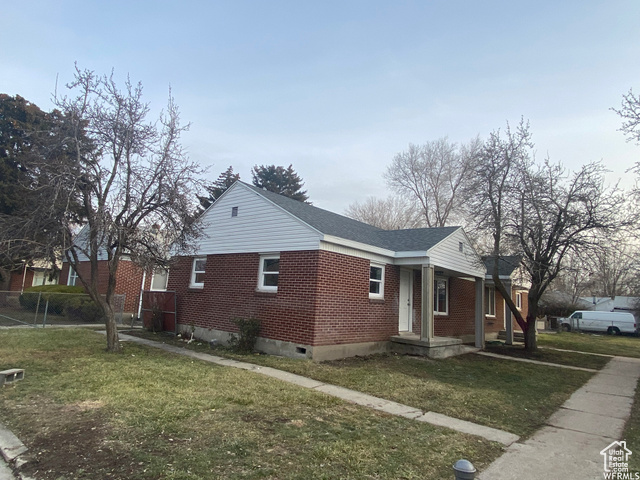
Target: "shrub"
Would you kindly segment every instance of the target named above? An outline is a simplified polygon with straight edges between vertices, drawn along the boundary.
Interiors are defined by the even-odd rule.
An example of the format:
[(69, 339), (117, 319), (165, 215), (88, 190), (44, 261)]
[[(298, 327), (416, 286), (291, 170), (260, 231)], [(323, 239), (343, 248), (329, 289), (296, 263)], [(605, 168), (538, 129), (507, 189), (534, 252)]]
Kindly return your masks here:
[[(73, 298), (78, 298), (78, 295), (70, 295), (73, 294), (84, 294), (84, 289), (79, 286), (53, 285), (47, 285), (43, 286), (38, 286), (27, 288), (19, 298), (19, 302), (22, 307), (28, 310), (34, 311), (38, 308), (43, 311), (48, 300), (48, 313), (55, 314), (63, 314), (66, 303)], [(40, 297), (40, 305), (38, 306), (38, 300)]]
[(88, 297), (84, 296), (72, 296), (67, 299), (64, 309), (65, 316), (68, 320), (82, 323), (103, 321), (103, 314), (99, 306)]
[(253, 352), (260, 332), (260, 320), (256, 319), (250, 319), (236, 318), (231, 321), (238, 327), (238, 334), (232, 334), (229, 341), (230, 347), (240, 353), (249, 353)]

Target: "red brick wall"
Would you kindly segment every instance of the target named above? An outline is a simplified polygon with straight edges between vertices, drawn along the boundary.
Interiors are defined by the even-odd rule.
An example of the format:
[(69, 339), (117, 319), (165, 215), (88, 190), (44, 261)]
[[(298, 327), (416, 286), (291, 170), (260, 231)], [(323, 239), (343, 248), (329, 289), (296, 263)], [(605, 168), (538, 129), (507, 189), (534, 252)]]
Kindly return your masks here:
[[(456, 337), (466, 335), (473, 335), (475, 332), (475, 282), (455, 277), (448, 277), (448, 284), (449, 294), (448, 303), (448, 315), (434, 315), (434, 336)], [(414, 314), (413, 333), (421, 335), (421, 306), (422, 284), (420, 271), (414, 271)]]
[(277, 292), (257, 292), (260, 254), (208, 255), (203, 289), (189, 289), (193, 257), (181, 257), (171, 266), (168, 283), (168, 290), (175, 290), (177, 295), (178, 323), (232, 332), (238, 331), (232, 322), (233, 318), (256, 318), (261, 320), (261, 337), (309, 345), (313, 343), (316, 277), (318, 261), (318, 251), (303, 252), (281, 252), (280, 257), (280, 270)]
[(475, 332), (475, 282), (455, 277), (449, 277), (449, 294), (448, 315), (434, 315), (434, 336), (456, 337), (467, 335), (473, 335)]
[(278, 291), (273, 293), (257, 292), (260, 256), (256, 254), (208, 255), (203, 289), (188, 289), (193, 257), (180, 257), (170, 269), (168, 289), (177, 291), (178, 323), (233, 332), (237, 330), (231, 321), (235, 317), (249, 318), (261, 319), (261, 337), (308, 345), (324, 345), (388, 340), (389, 336), (398, 332), (397, 302), (398, 290), (398, 269), (388, 265), (385, 270), (385, 300), (369, 300), (369, 260), (323, 251), (304, 251), (300, 252), (281, 252)]
[[(23, 284), (24, 268), (19, 271), (11, 271), (10, 278), (9, 291), (16, 291), (21, 292)], [(32, 286), (34, 274), (33, 270), (28, 268), (26, 273), (26, 277), (24, 280), (24, 288), (28, 288)]]
[[(485, 316), (485, 333), (497, 333), (502, 330), (505, 330), (505, 321), (504, 323), (506, 305), (501, 294), (496, 289), (495, 293), (496, 303), (496, 317)], [(521, 293), (522, 297), (522, 307), (520, 310), (524, 318), (526, 319), (528, 308), (528, 295), (526, 291), (521, 291), (514, 288), (512, 291), (512, 297), (515, 303), (516, 293), (517, 291)], [(513, 317), (512, 322), (514, 331), (521, 331), (521, 328)]]
[(325, 345), (382, 341), (388, 340), (390, 336), (398, 334), (399, 273), (399, 267), (387, 264), (384, 273), (384, 299), (369, 299), (370, 260), (324, 251), (320, 251), (319, 277), (317, 299), (317, 330), (315, 338), (315, 345)]
[[(116, 280), (115, 294), (126, 294), (125, 301), (124, 311), (137, 314), (138, 308), (140, 291), (143, 274), (143, 269), (130, 261), (126, 260), (119, 262)], [(108, 281), (108, 272), (107, 261), (103, 260), (98, 262), (98, 291), (102, 294), (106, 293)], [(69, 269), (69, 263), (65, 262), (62, 267), (59, 279), (60, 284), (66, 285), (68, 281)], [(87, 278), (90, 278), (90, 262), (82, 262), (77, 270)], [(149, 288), (151, 275), (147, 274), (145, 284), (145, 289)], [(78, 279), (77, 285), (81, 285)]]

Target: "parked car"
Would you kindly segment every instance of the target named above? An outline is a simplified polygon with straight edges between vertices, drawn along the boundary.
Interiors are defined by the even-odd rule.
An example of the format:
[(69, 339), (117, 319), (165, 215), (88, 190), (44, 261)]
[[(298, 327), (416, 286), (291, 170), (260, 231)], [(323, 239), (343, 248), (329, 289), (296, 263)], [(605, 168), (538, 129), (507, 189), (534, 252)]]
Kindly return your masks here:
[(638, 332), (638, 329), (635, 318), (632, 313), (593, 311), (576, 311), (568, 318), (559, 319), (561, 326), (564, 331), (580, 330), (598, 332), (605, 332), (609, 334), (616, 335), (622, 333), (629, 333), (634, 334)]

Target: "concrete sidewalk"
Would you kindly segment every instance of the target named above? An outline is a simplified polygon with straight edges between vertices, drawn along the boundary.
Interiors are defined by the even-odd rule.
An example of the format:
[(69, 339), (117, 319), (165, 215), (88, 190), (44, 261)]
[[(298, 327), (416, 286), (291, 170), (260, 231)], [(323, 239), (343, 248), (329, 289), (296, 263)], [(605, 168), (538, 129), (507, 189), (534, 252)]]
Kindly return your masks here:
[(548, 421), (547, 425), (523, 443), (513, 443), (506, 452), (476, 478), (483, 480), (492, 480), (589, 479), (602, 479), (604, 468), (601, 451), (614, 441), (620, 440), (633, 404), (635, 388), (640, 377), (640, 359), (614, 357), (603, 369), (581, 388), (576, 391)]
[(133, 342), (164, 350), (173, 353), (194, 358), (215, 364), (247, 370), (300, 386), (311, 389), (363, 406), (387, 413), (438, 426), (452, 429), (464, 433), (474, 435), (509, 446), (520, 439), (516, 434), (458, 419), (434, 412), (424, 412), (419, 409), (339, 386), (329, 384), (280, 370), (225, 358), (209, 354), (196, 352), (179, 347), (128, 335), (120, 334), (120, 340)]

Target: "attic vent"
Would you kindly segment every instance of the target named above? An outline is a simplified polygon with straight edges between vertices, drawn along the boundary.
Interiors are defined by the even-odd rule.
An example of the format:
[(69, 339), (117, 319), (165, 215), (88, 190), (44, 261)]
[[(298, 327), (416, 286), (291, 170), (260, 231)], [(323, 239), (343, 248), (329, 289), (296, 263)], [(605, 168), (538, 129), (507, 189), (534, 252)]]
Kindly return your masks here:
[(232, 207), (231, 217), (237, 217), (238, 215), (238, 207), (236, 206), (234, 207)]
[(460, 252), (464, 252), (464, 246), (462, 242), (459, 242), (459, 250)]

